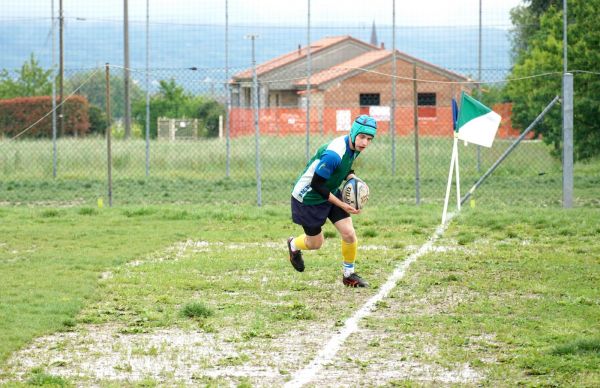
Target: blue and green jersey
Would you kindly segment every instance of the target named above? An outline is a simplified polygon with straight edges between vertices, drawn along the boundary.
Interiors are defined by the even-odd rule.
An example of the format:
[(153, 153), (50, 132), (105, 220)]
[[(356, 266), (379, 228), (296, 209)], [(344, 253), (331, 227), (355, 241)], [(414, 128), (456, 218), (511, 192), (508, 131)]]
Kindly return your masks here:
[(326, 180), (326, 186), (330, 192), (335, 194), (351, 170), (353, 162), (360, 153), (359, 151), (354, 151), (350, 148), (348, 136), (341, 136), (321, 146), (310, 160), (301, 175), (296, 181), (291, 195), (300, 202), (310, 205), (323, 203), (327, 201), (318, 193), (312, 190), (311, 183), (315, 173)]

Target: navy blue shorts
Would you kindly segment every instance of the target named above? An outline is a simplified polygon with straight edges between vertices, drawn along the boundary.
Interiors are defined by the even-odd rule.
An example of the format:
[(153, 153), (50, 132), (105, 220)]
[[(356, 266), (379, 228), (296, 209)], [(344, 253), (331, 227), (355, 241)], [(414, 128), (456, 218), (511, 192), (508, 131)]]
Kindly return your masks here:
[[(302, 225), (307, 235), (316, 235), (320, 233), (322, 227), (328, 218), (333, 223), (345, 218), (350, 217), (350, 214), (346, 212), (342, 209), (334, 205), (329, 202), (325, 202), (321, 204), (313, 205), (306, 205), (291, 197), (291, 205), (292, 219), (294, 223)], [(336, 195), (340, 198), (340, 192)]]

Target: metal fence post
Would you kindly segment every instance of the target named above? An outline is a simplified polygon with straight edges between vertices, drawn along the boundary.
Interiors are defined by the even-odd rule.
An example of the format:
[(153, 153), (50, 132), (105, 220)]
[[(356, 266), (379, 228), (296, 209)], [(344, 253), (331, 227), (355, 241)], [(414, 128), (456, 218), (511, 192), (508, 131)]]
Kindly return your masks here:
[(563, 171), (563, 208), (571, 208), (573, 205), (573, 190), (574, 186), (573, 169), (573, 74), (567, 73), (563, 75), (563, 102), (562, 106), (563, 110), (563, 153), (562, 157)]
[(312, 71), (311, 64), (311, 55), (310, 28), (311, 30), (310, 21), (310, 0), (307, 0), (307, 74), (306, 97), (306, 160), (308, 161), (310, 158), (310, 113), (311, 87), (310, 80)]
[(54, 0), (51, 0), (51, 15), (52, 53), (52, 134), (53, 156), (53, 178), (56, 178), (57, 174), (57, 131), (56, 108), (56, 74), (55, 41), (55, 34), (54, 11)]
[(393, 72), (392, 81), (392, 94), (389, 126), (390, 124), (391, 148), (391, 170), (392, 176), (395, 176), (396, 170), (396, 145), (395, 143), (396, 127), (395, 117), (396, 107), (397, 79), (396, 45), (395, 8), (395, 0), (392, 3), (392, 74)]
[(415, 192), (416, 204), (419, 205), (420, 203), (420, 171), (419, 166), (420, 162), (419, 147), (419, 134), (418, 111), (418, 99), (417, 76), (417, 70), (416, 63), (413, 63), (413, 102), (414, 106), (413, 110), (414, 118), (414, 139), (415, 161)]
[[(477, 95), (480, 100), (482, 96), (481, 93), (482, 71), (482, 0), (479, 0), (479, 17), (478, 40), (478, 72)], [(481, 172), (481, 146), (476, 144), (476, 163), (477, 173)]]
[(129, 37), (129, 22), (128, 11), (129, 9), (128, 0), (123, 0), (124, 13), (123, 19), (124, 27), (123, 31), (124, 37), (124, 47), (123, 45), (124, 52), (124, 121), (125, 131), (124, 138), (128, 140), (131, 136), (131, 95), (130, 97), (131, 87), (130, 62)]
[(573, 75), (568, 72), (568, 44), (567, 33), (568, 29), (567, 16), (567, 0), (563, 0), (563, 106), (563, 153), (562, 157), (563, 169), (563, 208), (571, 208), (573, 205), (573, 116)]
[(225, 78), (226, 100), (226, 115), (225, 119), (226, 133), (226, 177), (230, 177), (230, 126), (231, 98), (231, 90), (229, 86), (229, 21), (228, 4), (228, 0), (226, 0), (225, 3)]
[(255, 138), (255, 161), (257, 185), (257, 206), (262, 206), (261, 172), (260, 159), (260, 142), (259, 119), (259, 96), (257, 74), (256, 70), (255, 49), (255, 41), (258, 35), (248, 35), (245, 37), (252, 40), (252, 68), (254, 96), (253, 106), (254, 116)]
[(107, 147), (107, 171), (108, 189), (108, 193), (109, 207), (112, 207), (112, 165), (111, 161), (112, 161), (111, 139), (112, 125), (110, 105), (110, 67), (109, 63), (106, 63), (106, 103), (107, 125), (106, 131)]
[(149, 79), (149, 0), (146, 0), (146, 70), (145, 74), (146, 96), (146, 126), (145, 130), (146, 146), (146, 164), (145, 169), (146, 177), (149, 177), (150, 161), (150, 102)]

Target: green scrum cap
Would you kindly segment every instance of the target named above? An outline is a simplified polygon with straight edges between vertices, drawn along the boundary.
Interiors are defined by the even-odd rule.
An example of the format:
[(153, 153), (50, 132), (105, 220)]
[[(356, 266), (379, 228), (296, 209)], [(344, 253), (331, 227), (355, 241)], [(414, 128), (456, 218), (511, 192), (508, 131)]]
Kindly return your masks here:
[(357, 135), (361, 133), (369, 135), (375, 137), (377, 128), (377, 124), (374, 118), (367, 115), (361, 115), (356, 118), (351, 127), (350, 134), (350, 138), (352, 143), (354, 144)]

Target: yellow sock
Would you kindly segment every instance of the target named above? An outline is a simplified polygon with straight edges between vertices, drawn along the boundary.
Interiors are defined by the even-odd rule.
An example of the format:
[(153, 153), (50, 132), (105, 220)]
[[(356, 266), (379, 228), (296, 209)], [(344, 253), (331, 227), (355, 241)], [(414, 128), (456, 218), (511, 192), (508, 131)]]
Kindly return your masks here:
[(345, 264), (353, 265), (357, 255), (357, 245), (358, 241), (354, 241), (353, 243), (348, 243), (343, 240), (342, 239), (341, 248), (342, 254), (342, 258)]
[(296, 248), (300, 250), (307, 250), (308, 248), (305, 241), (306, 236), (307, 235), (303, 234), (294, 239), (293, 242)]

